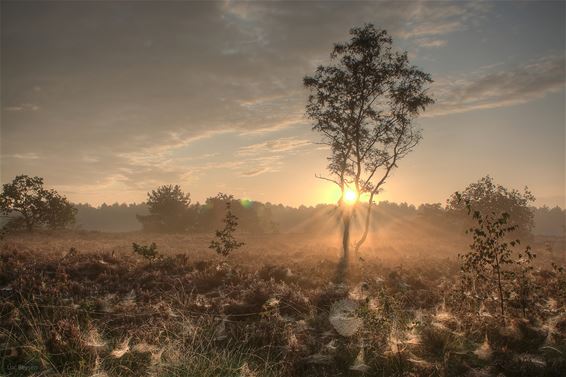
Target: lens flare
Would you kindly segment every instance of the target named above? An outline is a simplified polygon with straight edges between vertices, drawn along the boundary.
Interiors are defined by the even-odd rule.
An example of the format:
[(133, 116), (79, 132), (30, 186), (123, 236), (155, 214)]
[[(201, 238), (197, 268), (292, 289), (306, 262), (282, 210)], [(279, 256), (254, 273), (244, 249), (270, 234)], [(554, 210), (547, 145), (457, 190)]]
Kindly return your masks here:
[(248, 199), (241, 199), (240, 201), (241, 205), (245, 208), (251, 208), (252, 206), (252, 200)]

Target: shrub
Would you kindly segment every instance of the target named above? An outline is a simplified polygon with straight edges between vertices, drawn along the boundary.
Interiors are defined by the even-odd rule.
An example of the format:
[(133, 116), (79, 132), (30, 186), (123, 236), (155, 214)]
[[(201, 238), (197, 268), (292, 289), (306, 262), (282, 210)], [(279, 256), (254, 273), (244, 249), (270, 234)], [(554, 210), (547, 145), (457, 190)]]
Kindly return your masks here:
[(157, 246), (154, 242), (149, 245), (140, 245), (134, 242), (132, 245), (133, 251), (135, 253), (141, 256), (150, 261), (150, 262), (155, 260), (161, 258), (161, 256), (157, 251)]
[(225, 225), (222, 230), (217, 230), (215, 234), (215, 239), (211, 241), (209, 248), (215, 250), (218, 254), (226, 257), (233, 251), (244, 245), (244, 243), (235, 239), (234, 234), (238, 226), (238, 217), (233, 214), (231, 210), (231, 202), (234, 196), (219, 193), (217, 197), (225, 202), (226, 215), (223, 221)]
[[(518, 225), (510, 225), (510, 215), (505, 212), (499, 215), (494, 212), (486, 214), (472, 208), (472, 203), (467, 199), (463, 199), (469, 214), (477, 223), (466, 231), (472, 234), (473, 240), (469, 252), (460, 256), (463, 262), (462, 269), (466, 282), (472, 284), (474, 290), (484, 288), (484, 292), (479, 296), (484, 299), (490, 296), (490, 292), (495, 289), (497, 293), (501, 315), (505, 319), (505, 298), (512, 293), (518, 298), (525, 314), (530, 293), (533, 288), (528, 275), (532, 269), (530, 263), (536, 255), (531, 252), (530, 246), (526, 247), (523, 252), (515, 255), (514, 248), (521, 243), (519, 239), (509, 239), (509, 234), (517, 229)], [(455, 193), (456, 197), (462, 200), (461, 194)]]

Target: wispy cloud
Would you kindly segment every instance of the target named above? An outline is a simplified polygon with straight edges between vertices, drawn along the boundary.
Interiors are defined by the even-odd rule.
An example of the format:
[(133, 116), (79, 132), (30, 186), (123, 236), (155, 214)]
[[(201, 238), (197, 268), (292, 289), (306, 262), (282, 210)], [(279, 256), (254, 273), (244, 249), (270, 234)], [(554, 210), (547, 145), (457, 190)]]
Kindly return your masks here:
[(22, 160), (36, 160), (40, 159), (40, 157), (37, 153), (33, 153), (32, 152), (28, 153), (19, 153), (1, 156), (4, 158), (10, 158)]
[(262, 153), (275, 153), (286, 152), (294, 150), (299, 149), (312, 144), (312, 142), (308, 140), (304, 139), (300, 139), (293, 137), (287, 137), (285, 138), (275, 139), (259, 143), (246, 146), (239, 149), (238, 155), (243, 156), (256, 155)]
[[(418, 40), (424, 41), (428, 38), (443, 36), (459, 31), (468, 29), (481, 20), (491, 7), (490, 3), (484, 2), (447, 2), (431, 3), (424, 1), (416, 1), (412, 9), (408, 11), (405, 17), (407, 21), (404, 27), (397, 34), (404, 38), (414, 38)], [(439, 47), (434, 44), (426, 47)]]
[(8, 106), (4, 107), (4, 110), (10, 112), (20, 112), (31, 111), (35, 111), (39, 110), (39, 106), (34, 104), (28, 103), (23, 103), (23, 104)]
[(445, 35), (455, 31), (460, 30), (463, 26), (462, 22), (456, 21), (451, 21), (442, 23), (428, 22), (420, 24), (410, 29), (403, 33), (405, 37), (419, 37)]
[(436, 39), (420, 38), (422, 39), (418, 39), (414, 42), (420, 47), (431, 48), (436, 48), (445, 46), (448, 42), (445, 40), (440, 39)]
[(258, 157), (242, 161), (241, 167), (239, 171), (240, 176), (247, 177), (254, 177), (262, 174), (280, 171), (284, 164), (284, 159), (282, 155), (272, 155), (266, 156)]
[(245, 171), (241, 173), (241, 176), (248, 177), (252, 177), (260, 175), (269, 171), (269, 168), (265, 167), (261, 167), (263, 168), (254, 169), (249, 171)]
[(541, 98), (549, 94), (564, 90), (565, 84), (565, 60), (563, 56), (548, 56), (521, 64), (507, 66), (499, 64), (486, 67), (469, 75), (452, 76), (438, 79), (431, 91), (437, 96), (437, 102), (424, 116), (437, 116), (483, 109), (492, 109), (526, 103), (533, 100)]

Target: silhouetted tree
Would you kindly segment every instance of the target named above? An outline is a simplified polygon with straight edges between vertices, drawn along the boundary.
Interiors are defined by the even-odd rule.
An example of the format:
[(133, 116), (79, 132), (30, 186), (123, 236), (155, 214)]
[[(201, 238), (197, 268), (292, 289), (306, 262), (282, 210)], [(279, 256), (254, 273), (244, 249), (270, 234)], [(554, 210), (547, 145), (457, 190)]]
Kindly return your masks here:
[(0, 197), (0, 212), (4, 215), (9, 216), (18, 215), (13, 220), (16, 224), (20, 222), (28, 231), (32, 231), (35, 227), (42, 226), (46, 226), (50, 228), (61, 228), (74, 222), (77, 210), (72, 206), (64, 196), (62, 196), (52, 189), (48, 190), (43, 187), (43, 178), (39, 177), (30, 177), (26, 175), (19, 175), (10, 183), (3, 185), (3, 191)]
[(157, 222), (158, 226), (156, 230), (160, 230), (170, 232), (181, 232), (186, 230), (189, 224), (190, 208), (190, 194), (185, 194), (178, 185), (163, 185), (148, 193), (148, 199), (147, 203), (150, 214), (149, 216), (138, 216), (138, 218), (143, 224), (144, 221)]
[[(313, 76), (304, 77), (304, 86), (311, 91), (306, 108), (306, 115), (314, 121), (313, 129), (323, 135), (323, 142), (331, 148), (328, 169), (331, 177), (318, 177), (337, 184), (342, 193), (339, 204), (343, 211), (343, 262), (347, 263), (349, 251), (349, 234), (351, 213), (363, 193), (369, 195), (363, 236), (356, 244), (356, 250), (364, 243), (368, 232), (374, 195), (378, 193), (401, 158), (407, 155), (421, 139), (420, 131), (413, 125), (413, 120), (434, 100), (426, 94), (426, 86), (432, 82), (430, 75), (410, 65), (406, 53), (393, 52), (392, 40), (385, 30), (379, 30), (371, 24), (351, 29), (351, 38), (349, 42), (336, 44), (331, 54), (331, 64), (318, 67)], [(350, 187), (356, 190), (359, 197), (352, 207), (345, 207), (343, 198), (345, 190)]]
[(45, 199), (47, 203), (47, 208), (43, 217), (43, 221), (46, 226), (52, 229), (56, 229), (63, 228), (70, 224), (75, 223), (76, 215), (78, 210), (64, 197), (59, 194), (54, 190), (47, 191)]
[(201, 231), (207, 232), (218, 228), (222, 223), (223, 219), (225, 215), (225, 200), (218, 196), (207, 198), (203, 205), (199, 206), (198, 211), (198, 229)]
[[(274, 228), (270, 218), (271, 214), (269, 211), (265, 211), (264, 205), (255, 201), (234, 199), (233, 196), (230, 200), (231, 212), (239, 218), (239, 227), (242, 231), (255, 234), (269, 232), (273, 232)], [(222, 225), (225, 217), (225, 212), (226, 198), (218, 196), (207, 198), (204, 204), (194, 209), (197, 213), (196, 224), (197, 229), (201, 231), (209, 231), (217, 228)]]
[(487, 175), (476, 182), (468, 185), (461, 194), (462, 200), (459, 200), (456, 194), (453, 195), (448, 199), (447, 208), (452, 213), (462, 217), (466, 216), (467, 209), (464, 203), (469, 202), (472, 207), (482, 213), (491, 214), (495, 216), (500, 216), (504, 213), (508, 213), (510, 218), (511, 223), (515, 228), (514, 234), (526, 239), (530, 236), (534, 226), (534, 213), (529, 204), (536, 199), (526, 186), (522, 193), (515, 189), (511, 190), (501, 185), (495, 184), (491, 176)]

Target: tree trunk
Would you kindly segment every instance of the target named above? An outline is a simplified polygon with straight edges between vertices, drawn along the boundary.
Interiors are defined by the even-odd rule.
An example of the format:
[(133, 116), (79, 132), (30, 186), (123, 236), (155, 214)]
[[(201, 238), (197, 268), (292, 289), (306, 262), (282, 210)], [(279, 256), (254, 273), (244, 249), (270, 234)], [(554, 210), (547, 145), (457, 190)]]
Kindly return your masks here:
[(342, 259), (344, 264), (347, 266), (349, 261), (349, 254), (350, 232), (350, 227), (351, 215), (349, 211), (348, 210), (344, 213), (343, 224), (343, 238), (342, 242), (343, 246), (343, 254)]
[(505, 314), (504, 310), (503, 293), (501, 279), (501, 274), (500, 269), (499, 260), (497, 252), (495, 252), (496, 267), (499, 296), (500, 302), (500, 306), (503, 324), (505, 325)]
[(33, 232), (33, 222), (28, 216), (24, 214), (24, 220), (26, 224), (27, 231), (29, 232)]
[(356, 243), (355, 250), (354, 250), (356, 255), (357, 255), (360, 247), (362, 246), (366, 239), (369, 231), (369, 228), (371, 216), (371, 208), (372, 210), (374, 192), (372, 192), (369, 199), (368, 204), (365, 221), (364, 227), (364, 231), (360, 240)]
[(346, 280), (346, 276), (348, 271), (349, 263), (349, 253), (350, 231), (350, 227), (351, 213), (348, 208), (342, 212), (343, 220), (343, 236), (342, 240), (343, 252), (342, 257), (338, 265), (335, 278), (335, 283), (342, 283)]

